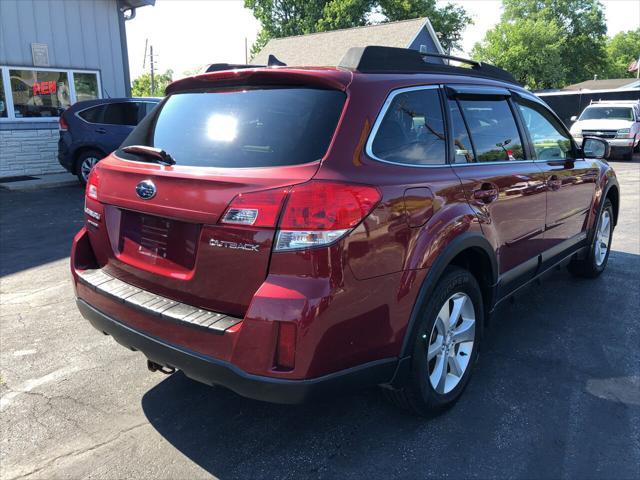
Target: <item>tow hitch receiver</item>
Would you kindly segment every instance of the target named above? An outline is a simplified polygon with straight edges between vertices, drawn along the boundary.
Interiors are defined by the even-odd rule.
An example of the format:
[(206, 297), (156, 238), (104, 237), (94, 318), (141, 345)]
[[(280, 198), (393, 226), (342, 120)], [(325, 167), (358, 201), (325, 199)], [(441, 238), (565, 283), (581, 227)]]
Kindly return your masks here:
[(160, 372), (167, 375), (173, 374), (176, 370), (174, 367), (166, 367), (156, 363), (150, 360), (147, 360), (147, 366), (150, 371), (153, 372), (159, 371)]

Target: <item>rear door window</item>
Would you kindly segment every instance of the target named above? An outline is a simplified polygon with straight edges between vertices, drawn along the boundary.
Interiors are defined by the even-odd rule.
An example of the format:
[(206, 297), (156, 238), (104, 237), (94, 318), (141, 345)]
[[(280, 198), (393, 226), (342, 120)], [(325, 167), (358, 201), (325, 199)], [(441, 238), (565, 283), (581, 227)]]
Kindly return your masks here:
[(371, 145), (370, 153), (376, 158), (384, 161), (408, 165), (434, 165), (446, 163), (446, 138), (439, 92), (437, 88), (427, 88), (408, 91), (396, 94), (393, 99), (380, 122)]
[(102, 123), (106, 124), (117, 125), (136, 126), (139, 121), (139, 116), (140, 102), (125, 102), (123, 103), (114, 103), (106, 105), (104, 116)]
[[(153, 127), (151, 145), (169, 152), (179, 165), (206, 167), (257, 167), (302, 164), (319, 160), (325, 155), (337, 125), (346, 98), (344, 93), (339, 91), (308, 88), (274, 88), (266, 89), (227, 90), (211, 92), (176, 93), (172, 95), (164, 102)], [(139, 132), (134, 131), (130, 139), (140, 138)], [(139, 128), (144, 128), (146, 121)]]
[(490, 100), (478, 98), (480, 99), (460, 99), (459, 103), (475, 148), (477, 162), (508, 161), (520, 160), (524, 159), (522, 143), (514, 117), (507, 100), (503, 99)]

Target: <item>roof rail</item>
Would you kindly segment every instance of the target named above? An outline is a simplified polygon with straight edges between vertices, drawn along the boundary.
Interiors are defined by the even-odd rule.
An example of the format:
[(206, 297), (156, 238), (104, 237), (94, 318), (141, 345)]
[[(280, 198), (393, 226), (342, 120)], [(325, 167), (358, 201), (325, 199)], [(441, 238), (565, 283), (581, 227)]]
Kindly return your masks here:
[[(377, 46), (368, 46), (364, 47), (353, 47), (348, 50), (340, 62), (339, 67), (364, 73), (436, 73), (462, 75), (491, 78), (515, 84), (520, 85), (510, 73), (502, 69), (486, 63), (443, 54), (427, 53), (422, 53), (416, 50), (401, 48)], [(468, 64), (470, 68), (461, 67), (444, 64), (427, 63), (428, 57), (452, 60)]]

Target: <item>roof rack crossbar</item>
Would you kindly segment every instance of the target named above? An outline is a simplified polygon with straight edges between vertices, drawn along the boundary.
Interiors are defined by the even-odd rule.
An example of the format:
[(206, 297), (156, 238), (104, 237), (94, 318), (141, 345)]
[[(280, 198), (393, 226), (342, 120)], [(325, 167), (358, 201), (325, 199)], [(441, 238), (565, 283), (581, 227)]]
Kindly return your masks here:
[(418, 52), (421, 56), (426, 57), (431, 57), (452, 60), (468, 64), (474, 66), (478, 66), (482, 65), (480, 62), (470, 59), (444, 54), (440, 54), (425, 52)]
[[(435, 73), (484, 77), (496, 79), (510, 83), (520, 85), (510, 73), (502, 69), (483, 62), (447, 55), (432, 53), (423, 53), (412, 49), (377, 46), (367, 46), (365, 47), (353, 47), (348, 50), (339, 64), (339, 67), (364, 73)], [(468, 64), (472, 67), (468, 68), (436, 63), (428, 63), (425, 57), (431, 57), (456, 61)]]

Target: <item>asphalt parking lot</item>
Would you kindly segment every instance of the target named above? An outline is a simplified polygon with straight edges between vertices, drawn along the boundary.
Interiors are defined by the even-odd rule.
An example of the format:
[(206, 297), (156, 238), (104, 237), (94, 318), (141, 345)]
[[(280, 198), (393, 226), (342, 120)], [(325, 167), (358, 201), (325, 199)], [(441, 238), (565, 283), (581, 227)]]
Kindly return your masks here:
[(482, 351), (480, 363), (463, 397), (454, 408), (431, 420), (413, 418), (386, 404), (375, 389), (349, 396), (301, 406), (279, 406), (247, 400), (225, 390), (198, 384), (177, 373), (169, 377), (148, 372), (142, 355), (124, 349), (90, 327), (77, 312), (69, 279), (68, 256), (72, 237), (82, 224), (82, 188), (71, 187), (25, 192), (0, 191), (0, 478), (31, 478), (269, 478), (334, 477), (344, 478), (433, 477), (462, 478), (640, 478), (640, 157), (632, 162), (613, 162), (622, 187), (621, 212), (607, 271), (598, 280), (579, 280), (560, 269), (501, 309)]

